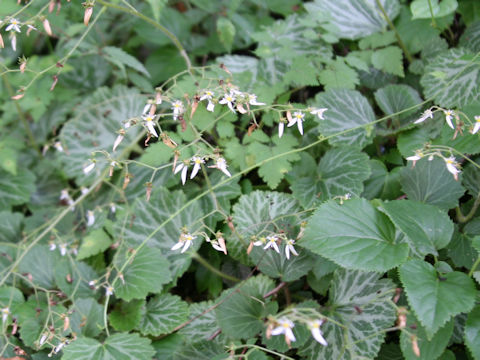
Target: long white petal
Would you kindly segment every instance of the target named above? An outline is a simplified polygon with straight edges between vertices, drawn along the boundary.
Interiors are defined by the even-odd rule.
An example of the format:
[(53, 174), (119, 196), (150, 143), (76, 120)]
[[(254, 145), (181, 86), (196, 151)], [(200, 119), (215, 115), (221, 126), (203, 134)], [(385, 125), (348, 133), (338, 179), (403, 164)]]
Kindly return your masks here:
[(223, 173), (229, 177), (231, 177), (231, 173), (225, 168), (220, 168), (220, 169)]
[(453, 129), (455, 128), (452, 122), (452, 118), (454, 117), (451, 116), (446, 116), (446, 121), (449, 127)]
[(214, 103), (210, 101), (209, 101), (207, 105), (207, 111), (213, 112), (214, 110)]
[(185, 165), (184, 163), (180, 163), (175, 169), (174, 174), (176, 174), (181, 171), (184, 167)]
[(285, 254), (287, 259), (290, 259), (290, 248), (288, 244), (285, 248)]
[(177, 242), (173, 247), (172, 245), (171, 250), (175, 250), (179, 249), (183, 246), (184, 246), (183, 242)]
[(188, 167), (186, 166), (184, 166), (182, 170), (181, 177), (183, 186), (185, 184), (187, 176)]
[(187, 240), (186, 242), (185, 240), (185, 243), (181, 251), (181, 253), (183, 253), (188, 250), (189, 247), (191, 246), (192, 242), (191, 240)]
[(235, 109), (234, 109), (232, 104), (231, 102), (227, 102), (227, 105), (232, 112), (235, 113), (236, 113)]
[(274, 328), (271, 333), (273, 335), (277, 335), (284, 334), (285, 332), (285, 328), (283, 326), (279, 326), (275, 328)]
[(11, 37), (11, 45), (13, 50), (16, 51), (16, 49), (17, 39), (15, 35)]
[(123, 135), (118, 135), (114, 143), (113, 147), (113, 151), (117, 150), (116, 149), (122, 141), (123, 141), (124, 137)]
[(271, 243), (275, 251), (280, 254), (280, 251), (278, 246), (276, 242), (273, 242)]
[(266, 245), (265, 245), (263, 249), (265, 250), (271, 247), (272, 245), (272, 244), (269, 240)]
[(201, 167), (201, 165), (197, 163), (196, 162), (191, 173), (190, 178), (191, 179), (193, 179), (197, 174)]
[(318, 328), (313, 328), (311, 331), (312, 335), (316, 341), (323, 345), (323, 346), (327, 346), (328, 344), (327, 342), (322, 335), (322, 334), (321, 330), (317, 327)]
[(474, 126), (472, 133), (473, 134), (477, 133), (480, 129), (480, 122), (478, 121), (477, 121)]
[(280, 139), (282, 137), (284, 132), (284, 128), (285, 124), (282, 122), (279, 123), (278, 134)]
[(153, 121), (148, 121), (146, 124), (147, 127), (149, 132), (155, 137), (158, 137), (158, 135), (155, 129)]
[(296, 339), (293, 332), (291, 328), (285, 328), (285, 335), (289, 340), (293, 342), (297, 340)]
[(303, 121), (300, 119), (298, 119), (297, 122), (297, 126), (299, 131), (302, 136), (303, 134)]

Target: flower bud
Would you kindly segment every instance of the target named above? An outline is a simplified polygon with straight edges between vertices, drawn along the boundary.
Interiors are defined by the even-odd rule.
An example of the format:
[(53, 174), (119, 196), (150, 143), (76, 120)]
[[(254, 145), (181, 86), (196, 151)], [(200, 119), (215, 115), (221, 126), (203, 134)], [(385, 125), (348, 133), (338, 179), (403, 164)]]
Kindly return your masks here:
[(90, 19), (93, 13), (93, 7), (90, 6), (85, 8), (84, 17), (84, 22), (85, 26), (88, 26)]
[(43, 26), (45, 31), (49, 36), (53, 36), (53, 35), (50, 24), (47, 18), (45, 18), (42, 23), (43, 23)]

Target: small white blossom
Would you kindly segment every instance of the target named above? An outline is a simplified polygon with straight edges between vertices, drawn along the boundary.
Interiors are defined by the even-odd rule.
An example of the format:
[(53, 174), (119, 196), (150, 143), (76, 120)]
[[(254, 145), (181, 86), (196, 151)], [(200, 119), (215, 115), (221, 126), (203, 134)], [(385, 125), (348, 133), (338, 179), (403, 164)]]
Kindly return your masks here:
[(20, 23), (17, 19), (13, 18), (10, 20), (10, 24), (6, 27), (5, 31), (15, 31), (19, 33), (21, 32), (20, 28), (21, 24)]
[(89, 190), (84, 186), (83, 185), (80, 189), (81, 194), (83, 195), (87, 194)]
[(66, 344), (65, 342), (62, 342), (56, 346), (53, 350), (53, 353), (56, 354), (61, 351)]
[(408, 161), (413, 161), (415, 162), (421, 159), (421, 156), (417, 154), (416, 155), (410, 156), (405, 159)]
[(248, 94), (248, 101), (250, 105), (256, 105), (260, 106), (262, 105), (266, 105), (265, 103), (259, 102), (257, 100), (257, 96), (254, 94)]
[(7, 320), (10, 313), (9, 308), (7, 307), (1, 309), (2, 316), (2, 320), (3, 324), (5, 324)]
[(458, 175), (460, 172), (460, 170), (458, 168), (458, 164), (456, 161), (454, 156), (449, 156), (451, 157), (447, 158), (444, 159), (446, 163), (447, 170), (454, 176), (455, 180), (458, 180)]
[(215, 106), (213, 102), (212, 101), (208, 101), (207, 108), (206, 106), (207, 111), (213, 112), (214, 110), (214, 106)]
[(86, 165), (83, 169), (83, 171), (85, 175), (91, 172), (95, 167), (96, 164), (93, 160), (90, 164)]
[(455, 114), (453, 110), (444, 110), (445, 117), (446, 117), (445, 119), (449, 127), (451, 127), (453, 129), (455, 128), (452, 122), (453, 117)]
[(294, 247), (295, 241), (291, 239), (290, 239), (286, 241), (285, 252), (286, 258), (289, 259), (290, 259), (290, 253), (291, 253), (296, 256), (298, 256), (298, 254)]
[(95, 216), (94, 211), (90, 210), (88, 210), (86, 214), (87, 221), (87, 225), (88, 227), (92, 226), (95, 222)]
[(276, 236), (267, 236), (266, 241), (267, 239), (267, 242), (265, 246), (264, 245), (264, 250), (268, 249), (272, 247), (277, 253), (281, 253), (280, 252), (279, 248), (277, 244), (277, 240), (278, 240)]
[(284, 122), (280, 122), (279, 124), (278, 133), (280, 139), (283, 136), (284, 130), (285, 125)]
[(116, 212), (116, 207), (115, 203), (111, 203), (110, 206), (110, 210), (112, 214), (115, 214)]
[(206, 241), (210, 243), (213, 248), (218, 251), (227, 254), (227, 250), (226, 248), (224, 239), (221, 236), (220, 239), (222, 239), (223, 244), (222, 245), (220, 241), (214, 239), (214, 240), (209, 239), (211, 238), (206, 237)]
[(205, 160), (201, 157), (194, 156), (191, 160), (193, 162), (194, 166), (192, 170), (190, 175), (190, 179), (193, 179), (197, 174), (201, 167), (201, 164), (205, 163)]
[(207, 107), (207, 111), (213, 112), (214, 110), (214, 104), (212, 101), (214, 94), (212, 91), (208, 90), (204, 92), (204, 94), (200, 97), (200, 101), (207, 100), (208, 102)]
[(50, 242), (49, 245), (49, 249), (50, 251), (54, 251), (56, 248), (56, 244), (52, 242)]
[(177, 120), (178, 116), (182, 114), (184, 111), (183, 103), (179, 100), (177, 100), (172, 103), (173, 117), (174, 120)]
[(68, 191), (68, 189), (64, 189), (60, 191), (62, 192), (61, 193), (59, 199), (62, 200), (69, 200), (70, 198)]
[(228, 166), (226, 160), (222, 157), (218, 157), (215, 162), (215, 165), (212, 165), (208, 167), (210, 168), (214, 168), (218, 169), (223, 172), (223, 173), (229, 177), (231, 177), (231, 174), (227, 169)]
[(92, 280), (88, 282), (89, 287), (95, 287), (96, 283), (96, 280)]
[(225, 94), (223, 98), (218, 102), (221, 104), (226, 104), (233, 113), (236, 113), (235, 108), (234, 110), (233, 104), (235, 101), (235, 97), (233, 93), (231, 91), (229, 94)]
[(296, 122), (299, 131), (302, 136), (303, 134), (303, 123), (304, 117), (305, 115), (300, 111), (296, 112), (294, 112), (292, 119), (287, 125), (289, 127), (293, 126)]
[(158, 137), (158, 135), (155, 129), (155, 122), (154, 124), (155, 115), (151, 115), (147, 114), (145, 115), (142, 116), (142, 117), (145, 122), (145, 126), (146, 126), (150, 134), (155, 137)]
[(427, 119), (429, 118), (433, 118), (433, 113), (431, 109), (427, 109), (422, 113), (421, 117), (414, 122), (414, 124), (417, 124), (423, 122)]
[(319, 108), (314, 108), (310, 110), (310, 114), (315, 115), (316, 115), (320, 118), (318, 119), (324, 120), (323, 113), (327, 110), (328, 110), (327, 108), (323, 108), (317, 109)]
[(196, 237), (197, 236), (193, 236), (189, 233), (185, 234), (182, 233), (178, 242), (173, 246), (172, 246), (171, 250), (176, 250), (180, 248), (182, 248), (181, 253), (183, 253), (188, 250), (188, 248), (192, 245), (193, 241)]
[(61, 143), (61, 142), (58, 141), (54, 143), (54, 146), (56, 150), (60, 152), (64, 152), (64, 149)]
[(184, 185), (186, 181), (188, 168), (188, 164), (187, 166), (183, 161), (182, 163), (178, 164), (174, 171), (174, 174), (176, 174), (181, 171), (181, 175), (182, 185)]
[(327, 346), (328, 344), (324, 337), (323, 338), (323, 333), (320, 329), (320, 327), (323, 323), (325, 321), (321, 320), (314, 320), (316, 321), (309, 322), (309, 324), (308, 325), (315, 340), (324, 346)]
[(480, 116), (476, 116), (474, 117), (475, 121), (475, 124), (473, 128), (472, 134), (476, 134), (480, 129)]
[(126, 120), (128, 121), (125, 121), (124, 126), (125, 129), (127, 129), (132, 125), (130, 120)]
[(288, 342), (292, 341), (296, 341), (296, 339), (293, 333), (292, 328), (295, 326), (293, 322), (286, 318), (282, 318), (278, 320), (279, 326), (273, 329), (271, 333), (273, 335), (279, 335), (284, 334), (287, 341)]
[(112, 296), (114, 292), (114, 288), (111, 286), (107, 286), (105, 289), (105, 295), (108, 296)]
[(61, 256), (65, 256), (67, 252), (67, 245), (65, 244), (60, 244), (59, 247), (59, 249)]

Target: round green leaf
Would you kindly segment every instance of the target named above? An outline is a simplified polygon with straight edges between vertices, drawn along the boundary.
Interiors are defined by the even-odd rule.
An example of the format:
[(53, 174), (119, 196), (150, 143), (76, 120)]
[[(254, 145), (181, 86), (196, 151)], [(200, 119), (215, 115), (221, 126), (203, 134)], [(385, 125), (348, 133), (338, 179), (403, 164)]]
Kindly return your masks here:
[(323, 256), (346, 268), (370, 271), (386, 271), (404, 262), (408, 254), (408, 245), (396, 242), (395, 228), (387, 216), (376, 209), (367, 201), (363, 199), (351, 199), (340, 205), (333, 201), (326, 202), (319, 207), (309, 220), (304, 236), (299, 243), (313, 252)]
[(145, 300), (133, 300), (129, 302), (120, 301), (116, 303), (113, 311), (109, 315), (109, 320), (112, 327), (118, 331), (130, 331), (134, 329), (140, 322), (142, 315), (141, 311), (145, 304)]
[(35, 175), (26, 169), (19, 169), (16, 175), (13, 175), (0, 168), (0, 209), (4, 210), (8, 209), (13, 205), (18, 205), (29, 201), (31, 195), (35, 190)]
[(428, 340), (432, 339), (435, 333), (452, 317), (462, 312), (468, 312), (474, 305), (476, 293), (475, 286), (472, 280), (466, 274), (459, 272), (451, 272), (443, 275), (438, 274), (433, 266), (422, 260), (411, 260), (400, 267), (399, 274), (405, 290), (409, 304), (424, 327)]

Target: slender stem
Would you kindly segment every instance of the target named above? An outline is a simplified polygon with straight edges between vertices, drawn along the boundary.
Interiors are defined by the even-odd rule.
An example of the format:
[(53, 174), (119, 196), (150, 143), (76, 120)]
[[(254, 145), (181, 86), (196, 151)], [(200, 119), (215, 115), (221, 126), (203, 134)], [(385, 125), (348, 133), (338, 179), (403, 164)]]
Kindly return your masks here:
[(432, 8), (431, 0), (428, 0), (428, 3), (430, 12), (432, 19), (432, 27), (436, 28), (437, 26), (435, 18), (433, 11), (433, 6)]
[(472, 277), (473, 274), (480, 263), (480, 256), (478, 256), (476, 261), (473, 265), (470, 271), (469, 272), (468, 276), (471, 277)]
[(471, 209), (467, 215), (466, 216), (462, 214), (460, 207), (456, 206), (456, 213), (457, 221), (461, 223), (465, 223), (469, 221), (475, 214), (477, 210), (480, 205), (480, 193), (479, 193)]
[(406, 47), (406, 46), (402, 40), (396, 28), (386, 12), (383, 6), (380, 1), (381, 0), (376, 0), (377, 5), (382, 13), (389, 26), (394, 33), (398, 43), (402, 49), (409, 63), (413, 62), (413, 58)]
[(195, 253), (191, 256), (202, 265), (212, 272), (221, 277), (234, 282), (238, 282), (242, 281), (242, 280), (238, 278), (224, 273), (219, 270), (210, 264), (207, 260), (202, 257), (197, 253)]
[(272, 350), (256, 345), (252, 344), (242, 344), (244, 345), (233, 346), (232, 349), (233, 350), (241, 349), (246, 348), (252, 348), (272, 354), (277, 356), (281, 358), (279, 359), (293, 360), (295, 359), (288, 356)]
[[(40, 153), (40, 151), (37, 146), (36, 142), (25, 115), (16, 100), (13, 100), (20, 119), (25, 129), (25, 131), (27, 135), (31, 146)], [(14, 92), (9, 81), (8, 82), (7, 76), (2, 76), (5, 86), (10, 97), (14, 95)]]
[(95, 0), (101, 5), (119, 10), (137, 17), (141, 19), (150, 24), (165, 34), (172, 42), (176, 46), (180, 53), (180, 54), (184, 59), (186, 63), (189, 73), (192, 67), (192, 66), (189, 58), (186, 51), (176, 36), (167, 29), (167, 28), (139, 12), (119, 5), (110, 3), (103, 0)]

